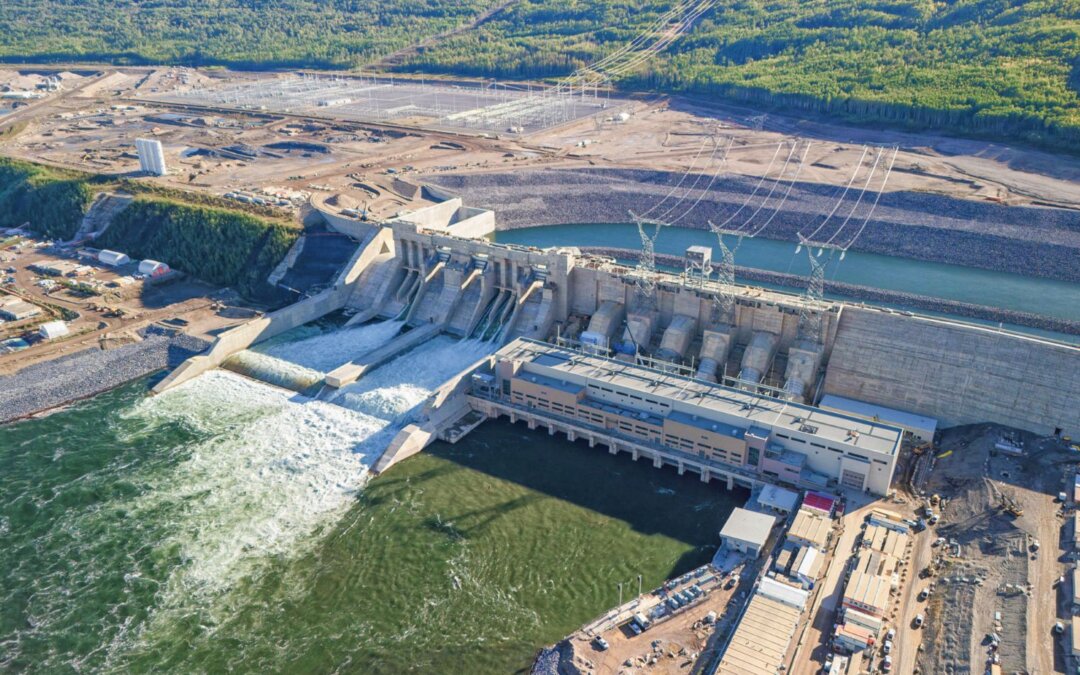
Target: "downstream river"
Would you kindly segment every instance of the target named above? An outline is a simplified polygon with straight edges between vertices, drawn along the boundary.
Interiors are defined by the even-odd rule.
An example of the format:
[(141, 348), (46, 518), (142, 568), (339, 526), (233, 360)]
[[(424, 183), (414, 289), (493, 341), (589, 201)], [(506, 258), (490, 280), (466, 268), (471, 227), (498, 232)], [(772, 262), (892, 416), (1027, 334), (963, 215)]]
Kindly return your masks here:
[[(834, 258), (826, 267), (826, 277), (831, 280), (1074, 320), (1080, 320), (1080, 284), (1048, 279), (1022, 276), (988, 270), (849, 251), (843, 261)], [(590, 224), (541, 226), (497, 232), (497, 242), (541, 247), (562, 246), (586, 246), (640, 249), (640, 238), (634, 224)], [(735, 265), (800, 275), (808, 274), (810, 267), (805, 250), (796, 255), (794, 243), (758, 238), (743, 240), (735, 256)], [(713, 246), (715, 258), (719, 256), (716, 238), (710, 231), (672, 226), (661, 231), (655, 245), (656, 252), (682, 256), (689, 245)], [(729, 247), (735, 247), (734, 237), (727, 237), (726, 242)], [(828, 252), (821, 259), (827, 261)]]
[[(147, 399), (148, 379), (135, 382), (45, 417), (0, 427), (0, 671), (25, 672), (493, 673), (513, 673), (528, 667), (536, 651), (617, 603), (619, 582), (635, 586), (640, 573), (646, 589), (710, 559), (725, 515), (748, 496), (652, 466), (506, 423), (489, 423), (456, 445), (439, 444), (372, 480), (367, 468), (435, 386), (494, 347), (490, 344), (438, 338), (377, 370), (330, 401), (318, 401), (227, 371), (216, 370), (163, 395)], [(384, 340), (394, 326), (376, 324), (360, 328), (304, 327), (245, 356), (245, 371), (281, 383), (299, 383)]]

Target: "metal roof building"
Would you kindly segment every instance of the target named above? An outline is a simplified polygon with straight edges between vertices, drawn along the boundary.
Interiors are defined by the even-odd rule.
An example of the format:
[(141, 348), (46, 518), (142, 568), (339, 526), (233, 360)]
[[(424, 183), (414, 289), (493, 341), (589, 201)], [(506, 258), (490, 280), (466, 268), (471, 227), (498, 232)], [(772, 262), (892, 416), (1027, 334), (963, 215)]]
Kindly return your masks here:
[(878, 551), (895, 558), (902, 559), (905, 553), (910, 539), (909, 535), (898, 531), (875, 524), (869, 524), (863, 534), (864, 540), (872, 550)]
[(938, 421), (933, 418), (896, 409), (847, 398), (826, 393), (818, 404), (822, 409), (834, 411), (852, 415), (877, 422), (887, 423), (901, 428), (921, 440), (928, 442), (932, 441), (936, 432)]
[(783, 664), (786, 653), (799, 621), (801, 610), (757, 592), (750, 601), (731, 639), (715, 673), (719, 675), (776, 675)]
[(797, 512), (787, 535), (788, 540), (798, 544), (811, 546), (821, 549), (826, 548), (831, 535), (832, 521), (820, 512), (801, 508)]
[(762, 489), (757, 498), (757, 502), (764, 508), (784, 514), (790, 513), (795, 507), (798, 500), (798, 493), (770, 484), (766, 484)]
[(735, 508), (726, 521), (720, 533), (723, 547), (757, 556), (768, 539), (770, 533), (776, 521), (775, 517), (766, 514), (754, 512), (741, 508)]

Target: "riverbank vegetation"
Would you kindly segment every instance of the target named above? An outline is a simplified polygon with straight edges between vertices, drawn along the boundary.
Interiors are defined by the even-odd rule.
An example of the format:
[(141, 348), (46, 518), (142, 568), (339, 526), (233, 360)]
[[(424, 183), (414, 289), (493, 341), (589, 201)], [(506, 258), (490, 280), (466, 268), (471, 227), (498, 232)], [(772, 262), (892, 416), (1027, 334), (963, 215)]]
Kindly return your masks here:
[[(680, 41), (616, 82), (622, 88), (682, 91), (744, 102), (760, 107), (810, 111), (857, 123), (929, 129), (1080, 151), (1080, 7), (1075, 0), (960, 0), (944, 3), (910, 0), (780, 0), (765, 4), (754, 0), (730, 0), (711, 9)], [(91, 3), (63, 0), (14, 0), (0, 5), (0, 58), (51, 61), (72, 59), (132, 63), (222, 64), (240, 68), (305, 66), (335, 68), (358, 68), (405, 46), (429, 41), (394, 61), (400, 70), (508, 78), (555, 78), (602, 57), (630, 41), (674, 4), (669, 0), (522, 0), (507, 3), (499, 0), (395, 0), (387, 3), (370, 0), (280, 0), (274, 3), (222, 0), (210, 12), (194, 7), (190, 0), (162, 0), (149, 5), (128, 0)], [(438, 39), (430, 38), (462, 27), (467, 28)], [(501, 7), (489, 17), (477, 21), (484, 12)]]
[(120, 250), (135, 258), (153, 258), (209, 283), (232, 286), (250, 298), (266, 291), (265, 280), (298, 238), (302, 228), (281, 215), (255, 206), (245, 212), (219, 197), (159, 187), (137, 181), (80, 173), (0, 156), (0, 228), (25, 227), (47, 239), (72, 240), (98, 192), (120, 191), (136, 195), (134, 202), (118, 214), (95, 245)]
[(41, 165), (0, 157), (0, 228), (13, 228), (28, 224), (30, 229), (46, 237), (65, 239), (72, 237), (93, 199), (93, 190), (88, 183), (88, 175), (56, 169)]
[(300, 228), (284, 222), (271, 221), (247, 214), (213, 207), (195, 205), (153, 195), (139, 195), (131, 205), (117, 215), (112, 224), (98, 241), (101, 246), (121, 250), (133, 257), (157, 259), (209, 283), (232, 286), (245, 295), (257, 295), (275, 266), (283, 259), (300, 234)]

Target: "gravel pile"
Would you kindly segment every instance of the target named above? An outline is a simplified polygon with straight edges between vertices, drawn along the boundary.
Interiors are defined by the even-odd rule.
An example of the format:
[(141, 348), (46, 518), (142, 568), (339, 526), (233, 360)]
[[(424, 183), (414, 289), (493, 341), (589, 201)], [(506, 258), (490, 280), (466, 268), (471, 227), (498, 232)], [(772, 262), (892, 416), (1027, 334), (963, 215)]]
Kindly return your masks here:
[(0, 377), (0, 423), (6, 422), (97, 394), (156, 371), (177, 366), (187, 358), (202, 351), (208, 346), (207, 342), (184, 335), (171, 336), (150, 332), (143, 341), (108, 350), (90, 349), (57, 359), (30, 366), (12, 375)]
[[(1080, 322), (1071, 320), (914, 294), (826, 280), (825, 287), (827, 292), (849, 298), (953, 315), (963, 317), (1042, 329), (1072, 335), (1080, 335)], [(807, 277), (736, 266), (736, 274), (739, 279), (775, 284), (795, 289), (805, 289)], [(582, 252), (616, 258), (620, 260), (634, 260), (638, 255), (637, 251), (623, 248), (581, 247)], [(683, 258), (658, 253), (655, 260), (661, 265), (677, 268), (683, 267)]]
[[(1080, 281), (1080, 267), (1074, 263), (1080, 254), (1080, 212), (1059, 208), (1006, 206), (919, 192), (884, 192), (854, 250), (969, 266), (1034, 276)], [(431, 177), (431, 181), (463, 196), (468, 204), (496, 210), (500, 230), (548, 224), (626, 222), (628, 209), (643, 213), (655, 207), (679, 182), (683, 174), (657, 171), (582, 169), (482, 174), (448, 174)], [(773, 239), (796, 241), (798, 232), (808, 234), (824, 222), (843, 190), (839, 187), (807, 183), (796, 183), (780, 211), (773, 215), (786, 186), (776, 189), (768, 203), (764, 203), (772, 184), (768, 181), (753, 195), (758, 179), (740, 176), (719, 179), (706, 191), (710, 178), (690, 175), (675, 189), (674, 196), (649, 215), (666, 220), (674, 219), (700, 198), (690, 215), (675, 223), (679, 226), (705, 229), (709, 219), (719, 224), (732, 217), (727, 227), (736, 227), (762, 206), (747, 228), (752, 229), (773, 218), (761, 235)], [(847, 245), (870, 211), (876, 194), (870, 192), (854, 210), (857, 194), (854, 189), (826, 226), (814, 238), (821, 242), (835, 235), (834, 244)], [(671, 214), (664, 214), (697, 180), (697, 186)], [(845, 229), (838, 231), (850, 212), (852, 216)]]

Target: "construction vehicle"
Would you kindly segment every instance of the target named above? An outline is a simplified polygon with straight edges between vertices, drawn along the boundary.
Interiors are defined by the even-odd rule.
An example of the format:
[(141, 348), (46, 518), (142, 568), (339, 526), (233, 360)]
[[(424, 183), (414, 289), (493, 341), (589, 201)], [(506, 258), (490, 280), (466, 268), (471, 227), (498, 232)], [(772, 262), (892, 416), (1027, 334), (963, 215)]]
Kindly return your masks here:
[(1024, 515), (1024, 510), (1017, 502), (1003, 493), (1000, 495), (1001, 499), (1001, 505), (1004, 510), (1013, 517), (1019, 517)]

